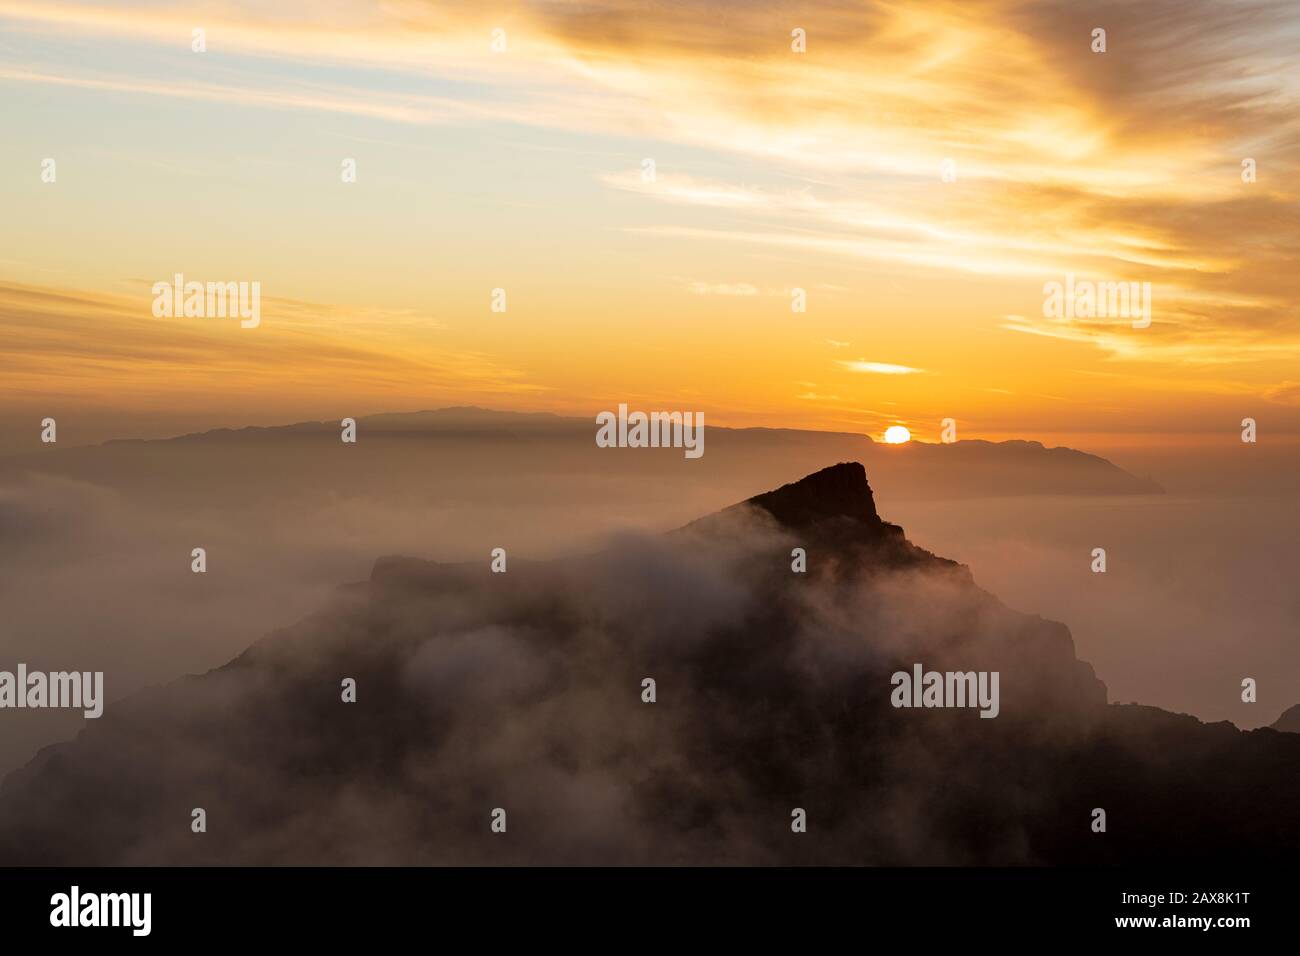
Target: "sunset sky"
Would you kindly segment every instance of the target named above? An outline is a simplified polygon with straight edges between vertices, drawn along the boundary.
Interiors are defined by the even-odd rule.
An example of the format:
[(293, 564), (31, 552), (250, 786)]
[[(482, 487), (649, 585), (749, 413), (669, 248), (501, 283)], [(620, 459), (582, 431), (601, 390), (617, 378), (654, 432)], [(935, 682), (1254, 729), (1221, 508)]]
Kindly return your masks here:
[[(704, 411), (712, 425), (781, 425), (879, 434), (896, 422), (933, 441), (945, 416), (960, 422), (960, 437), (1027, 437), (1068, 444), (1185, 441), (1236, 432), (1243, 416), (1258, 418), (1262, 435), (1300, 438), (1300, 4), (1286, 2), (922, 3), (340, 2), (0, 2), (0, 93), (5, 105), (0, 170), (0, 438), (10, 449), (36, 441), (41, 417), (57, 416), (63, 442), (469, 404), (590, 416), (625, 401), (635, 407)], [(262, 326), (242, 330), (237, 320), (153, 317), (151, 285), (179, 273), (197, 281), (260, 281)], [(1152, 324), (1043, 317), (1044, 284), (1066, 278), (1152, 283)], [(507, 290), (508, 312), (490, 311), (492, 289)], [(806, 289), (807, 312), (791, 312), (792, 289)], [(357, 160), (357, 183), (340, 181), (345, 158)], [(1106, 53), (1090, 51), (1095, 27), (1106, 29)], [(44, 159), (57, 161), (57, 182), (41, 182)], [(206, 53), (191, 51), (193, 29), (206, 31)], [(806, 53), (792, 51), (792, 30), (806, 31)], [(1256, 160), (1257, 182), (1242, 182), (1245, 158)]]

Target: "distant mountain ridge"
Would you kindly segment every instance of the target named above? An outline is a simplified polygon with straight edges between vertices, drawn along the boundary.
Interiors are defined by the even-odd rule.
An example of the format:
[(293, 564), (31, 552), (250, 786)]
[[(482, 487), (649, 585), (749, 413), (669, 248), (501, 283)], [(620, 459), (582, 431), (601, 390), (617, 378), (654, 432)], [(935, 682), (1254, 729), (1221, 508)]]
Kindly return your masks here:
[[(361, 429), (386, 433), (408, 433), (426, 431), (450, 431), (505, 428), (511, 426), (525, 426), (569, 430), (588, 427), (585, 419), (559, 416), (548, 412), (521, 412), (492, 410), (475, 406), (452, 406), (447, 408), (406, 412), (380, 413), (356, 419)], [(333, 421), (303, 421), (282, 425), (260, 426), (245, 426), (241, 428), (219, 428), (158, 439), (112, 439), (103, 445), (139, 444), (266, 437), (287, 434), (338, 433), (340, 425)]]
[[(794, 454), (804, 463), (834, 457), (861, 459), (871, 467), (877, 483), (891, 497), (998, 497), (1031, 494), (1133, 495), (1163, 493), (1163, 488), (1151, 478), (1134, 476), (1104, 458), (1066, 447), (1049, 448), (1036, 441), (1014, 440), (995, 442), (978, 439), (935, 444), (917, 440), (896, 446), (882, 444), (863, 434), (776, 428), (728, 428), (707, 424), (704, 458), (692, 464), (695, 473), (722, 464)], [(534, 455), (544, 447), (555, 460), (574, 464), (589, 459), (607, 467), (635, 467), (661, 471), (678, 463), (665, 460), (666, 449), (639, 449), (627, 460), (628, 449), (604, 450), (594, 447), (595, 426), (591, 420), (545, 413), (523, 413), (464, 406), (404, 413), (386, 413), (358, 418), (358, 442), (368, 442), (372, 454), (411, 455), (416, 448), (436, 456), (439, 443), (466, 441), (468, 450), (514, 444)], [(155, 440), (131, 439), (110, 441), (99, 447), (110, 457), (138, 453), (154, 455), (168, 448), (182, 448), (201, 454), (205, 449), (238, 445), (266, 454), (269, 447), (284, 446), (289, 467), (309, 467), (302, 457), (308, 446), (325, 455), (325, 444), (340, 432), (339, 422), (322, 421), (214, 430)], [(24, 464), (68, 468), (58, 462), (93, 462), (98, 458), (92, 449), (71, 449), (60, 456), (26, 456)], [(389, 473), (397, 462), (380, 466)], [(622, 452), (623, 463), (610, 456)]]
[(1282, 714), (1271, 726), (1272, 729), (1282, 732), (1296, 733), (1300, 735), (1300, 703), (1291, 707)]

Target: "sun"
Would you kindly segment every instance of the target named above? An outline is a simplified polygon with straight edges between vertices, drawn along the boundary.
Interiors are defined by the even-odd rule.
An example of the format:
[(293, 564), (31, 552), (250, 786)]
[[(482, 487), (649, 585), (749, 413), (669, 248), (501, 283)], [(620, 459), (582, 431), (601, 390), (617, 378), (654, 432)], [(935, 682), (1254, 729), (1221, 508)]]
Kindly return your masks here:
[(908, 442), (911, 438), (910, 431), (905, 427), (901, 425), (895, 425), (887, 428), (884, 433), (884, 442), (890, 444), (902, 444)]

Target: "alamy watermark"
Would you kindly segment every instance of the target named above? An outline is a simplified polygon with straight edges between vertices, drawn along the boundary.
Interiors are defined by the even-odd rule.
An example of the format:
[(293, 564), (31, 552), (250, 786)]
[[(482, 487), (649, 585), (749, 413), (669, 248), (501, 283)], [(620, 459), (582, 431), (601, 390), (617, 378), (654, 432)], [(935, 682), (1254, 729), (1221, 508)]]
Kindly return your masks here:
[(0, 709), (11, 708), (83, 709), (84, 716), (90, 719), (99, 718), (103, 711), (103, 672), (28, 672), (26, 663), (18, 663), (16, 672), (0, 671)]
[(176, 273), (172, 282), (160, 281), (152, 285), (153, 296), (152, 313), (154, 317), (241, 318), (241, 328), (257, 328), (260, 324), (260, 281), (201, 282), (185, 280), (183, 274)]
[(598, 428), (595, 441), (598, 447), (640, 448), (659, 447), (683, 448), (686, 459), (698, 459), (704, 452), (704, 414), (700, 412), (629, 412), (626, 403), (618, 405), (618, 412), (602, 411), (595, 418)]
[(1073, 274), (1067, 274), (1064, 283), (1054, 280), (1044, 283), (1043, 316), (1050, 319), (1131, 319), (1133, 328), (1148, 328), (1151, 323), (1151, 282), (1131, 282), (1076, 280)]
[(152, 893), (82, 893), (78, 885), (73, 885), (68, 893), (56, 893), (51, 898), (50, 926), (57, 927), (129, 927), (135, 937), (149, 936), (151, 929)]
[(894, 708), (979, 707), (981, 718), (996, 718), (1000, 711), (999, 693), (1000, 673), (983, 671), (951, 672), (924, 671), (922, 663), (915, 663), (912, 672), (898, 671), (891, 675), (891, 703)]

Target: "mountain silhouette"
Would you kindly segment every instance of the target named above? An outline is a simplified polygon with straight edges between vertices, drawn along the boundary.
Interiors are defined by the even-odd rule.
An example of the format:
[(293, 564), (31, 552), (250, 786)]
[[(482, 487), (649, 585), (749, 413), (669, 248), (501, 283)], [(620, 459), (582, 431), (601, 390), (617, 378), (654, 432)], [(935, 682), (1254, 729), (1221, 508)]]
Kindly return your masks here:
[[(539, 494), (553, 499), (585, 473), (596, 472), (604, 477), (596, 492), (616, 478), (638, 482), (657, 476), (719, 488), (753, 489), (753, 480), (773, 481), (829, 460), (862, 460), (890, 500), (1001, 497), (1027, 495), (1148, 495), (1164, 491), (1153, 479), (1135, 476), (1104, 458), (1066, 447), (1048, 448), (1035, 441), (960, 440), (946, 444), (914, 440), (898, 446), (881, 444), (862, 434), (791, 429), (707, 427), (704, 455), (683, 472), (680, 449), (655, 449), (631, 456), (595, 446), (593, 419), (456, 406), (419, 412), (375, 414), (357, 419), (358, 440), (366, 455), (351, 455), (339, 440), (340, 422), (306, 422), (267, 427), (224, 428), (156, 440), (118, 439), (96, 446), (42, 449), (38, 453), (0, 458), (0, 480), (26, 471), (106, 485), (129, 497), (139, 495), (187, 504), (268, 494), (263, 482), (267, 471), (284, 476), (284, 486), (300, 494), (315, 492), (381, 499), (390, 494), (442, 501), (462, 484), (502, 486), (513, 500)], [(556, 488), (546, 483), (557, 471), (566, 481)], [(459, 467), (449, 474), (445, 462), (455, 459)]]
[[(1268, 730), (1248, 732), (1138, 705), (1114, 705), (1061, 624), (1011, 610), (975, 584), (967, 568), (917, 547), (879, 514), (862, 464), (844, 462), (660, 536), (626, 534), (596, 554), (549, 562), (508, 561), (506, 573), (492, 572), (486, 542), (481, 560), (453, 565), (397, 556), (377, 559), (369, 580), (348, 586), (321, 613), (262, 639), (226, 666), (114, 702), (72, 742), (49, 747), (0, 785), (0, 864), (584, 864), (1029, 864), (1291, 859), (1300, 847), (1300, 737)], [(920, 664), (926, 671), (999, 673), (1000, 709), (992, 720), (971, 707), (901, 708), (891, 704), (892, 676)], [(196, 807), (206, 812), (207, 832), (190, 829)], [(342, 700), (343, 682), (355, 680), (356, 702)], [(490, 829), (496, 810), (506, 813), (506, 832)], [(807, 832), (791, 830), (798, 810), (806, 814)], [(1105, 810), (1106, 830), (1095, 832), (1096, 810)]]
[(1285, 711), (1271, 726), (1272, 729), (1283, 732), (1300, 733), (1300, 703)]
[(757, 507), (767, 512), (780, 524), (793, 530), (814, 528), (823, 521), (846, 519), (861, 523), (869, 528), (876, 528), (883, 524), (877, 512), (864, 467), (858, 462), (832, 466), (798, 481), (755, 497), (738, 507)]

